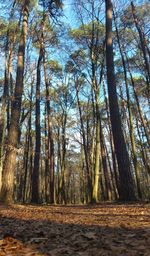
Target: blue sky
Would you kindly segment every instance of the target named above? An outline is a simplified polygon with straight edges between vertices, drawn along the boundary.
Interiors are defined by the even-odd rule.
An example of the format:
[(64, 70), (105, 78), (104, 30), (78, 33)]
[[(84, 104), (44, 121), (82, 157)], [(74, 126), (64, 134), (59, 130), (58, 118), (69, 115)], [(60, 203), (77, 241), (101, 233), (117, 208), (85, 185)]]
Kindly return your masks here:
[(71, 0), (65, 0), (63, 1), (64, 7), (63, 6), (64, 14), (64, 19), (63, 17), (64, 22), (68, 23), (71, 27), (77, 27), (77, 20), (75, 16), (75, 13), (73, 9), (74, 8), (73, 3), (73, 1)]

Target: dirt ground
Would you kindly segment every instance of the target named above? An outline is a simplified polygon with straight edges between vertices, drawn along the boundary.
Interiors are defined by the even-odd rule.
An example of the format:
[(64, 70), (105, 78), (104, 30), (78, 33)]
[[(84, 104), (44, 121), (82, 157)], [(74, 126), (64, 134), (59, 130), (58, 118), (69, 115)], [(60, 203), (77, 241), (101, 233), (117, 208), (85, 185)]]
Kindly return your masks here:
[(22, 256), (26, 255), (31, 256), (66, 256), (70, 255), (75, 256), (141, 256), (150, 256), (150, 204), (133, 204), (127, 205), (119, 204), (100, 204), (102, 205), (90, 206), (44, 206), (22, 205), (15, 205), (7, 207), (0, 205), (0, 256)]

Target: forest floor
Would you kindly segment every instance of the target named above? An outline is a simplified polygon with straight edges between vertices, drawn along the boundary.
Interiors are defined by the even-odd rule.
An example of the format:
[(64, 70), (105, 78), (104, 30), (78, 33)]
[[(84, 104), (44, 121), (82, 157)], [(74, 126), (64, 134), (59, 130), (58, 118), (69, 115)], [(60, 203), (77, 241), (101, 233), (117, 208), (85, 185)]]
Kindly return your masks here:
[(150, 256), (150, 204), (130, 204), (126, 205), (122, 204), (101, 204), (94, 206), (44, 206), (22, 205), (13, 205), (8, 207), (0, 205), (0, 256), (22, 256), (26, 255), (31, 256), (66, 256), (70, 255), (75, 256), (143, 256)]

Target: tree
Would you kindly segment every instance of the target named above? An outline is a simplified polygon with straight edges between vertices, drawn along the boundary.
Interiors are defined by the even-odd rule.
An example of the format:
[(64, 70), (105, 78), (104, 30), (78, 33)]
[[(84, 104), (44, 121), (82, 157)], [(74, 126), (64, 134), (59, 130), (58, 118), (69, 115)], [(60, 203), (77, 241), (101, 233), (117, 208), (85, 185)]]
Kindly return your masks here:
[(36, 118), (35, 124), (36, 136), (35, 148), (34, 157), (34, 166), (32, 176), (32, 197), (31, 202), (36, 203), (40, 202), (39, 201), (39, 177), (40, 163), (41, 145), (41, 127), (40, 122), (41, 124), (40, 117), (40, 93), (41, 75), (41, 67), (43, 55), (43, 49), (40, 48), (38, 61), (37, 68), (37, 73), (36, 92), (36, 106), (35, 110)]
[(131, 172), (129, 156), (127, 150), (123, 133), (122, 128), (121, 120), (119, 110), (117, 95), (115, 76), (114, 65), (113, 49), (112, 34), (112, 16), (113, 8), (111, 0), (107, 0), (105, 1), (106, 9), (106, 58), (107, 74), (108, 92), (109, 98), (110, 116), (112, 128), (113, 137), (119, 172), (119, 196), (120, 200), (128, 201), (133, 200), (135, 200), (134, 184)]
[(3, 95), (2, 98), (2, 104), (0, 114), (0, 189), (1, 191), (2, 179), (3, 158), (4, 152), (4, 144), (6, 131), (6, 127), (7, 127), (7, 131), (8, 133), (9, 125), (9, 117), (10, 113), (9, 109), (10, 103), (10, 88), (12, 85), (12, 67), (13, 53), (13, 49), (15, 45), (17, 29), (18, 29), (18, 24), (15, 23), (17, 22), (13, 22), (14, 11), (16, 3), (16, 1), (14, 1), (11, 10), (8, 25), (4, 20), (3, 22), (2, 29), (2, 33), (1, 33), (4, 37), (3, 42), (4, 40), (5, 60), (4, 83)]
[(16, 81), (14, 99), (13, 99), (11, 116), (9, 132), (8, 136), (8, 140), (5, 159), (4, 163), (3, 176), (1, 193), (0, 197), (1, 201), (5, 202), (6, 203), (12, 203), (13, 201), (13, 192), (14, 172), (16, 165), (17, 143), (18, 145), (18, 127), (21, 111), (21, 104), (23, 89), (24, 64), (25, 58), (25, 53), (26, 41), (28, 25), (29, 10), (30, 0), (25, 0), (25, 1), (22, 8), (23, 13), (22, 28), (20, 39), (18, 54), (17, 70)]

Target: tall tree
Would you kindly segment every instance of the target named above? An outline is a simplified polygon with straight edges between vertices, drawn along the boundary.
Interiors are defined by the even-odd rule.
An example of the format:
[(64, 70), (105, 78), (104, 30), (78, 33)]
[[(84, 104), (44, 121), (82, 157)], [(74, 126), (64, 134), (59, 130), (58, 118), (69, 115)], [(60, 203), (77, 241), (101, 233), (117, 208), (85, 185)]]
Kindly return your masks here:
[(18, 128), (20, 117), (21, 111), (21, 107), (23, 88), (24, 69), (25, 53), (26, 41), (28, 25), (29, 9), (30, 0), (25, 0), (23, 7), (21, 11), (23, 12), (22, 25), (22, 30), (20, 38), (19, 48), (18, 52), (17, 71), (15, 89), (14, 98), (12, 103), (12, 107), (10, 125), (8, 137), (8, 141), (7, 145), (5, 158), (3, 172), (2, 187), (0, 196), (0, 200), (4, 202), (5, 203), (11, 203), (13, 202), (13, 198), (14, 176), (14, 171), (16, 167), (16, 158), (17, 152), (18, 138), (19, 126)]
[[(13, 53), (13, 49), (16, 38), (16, 33), (17, 31), (16, 24), (14, 24), (12, 20), (13, 20), (14, 13), (16, 2), (16, 0), (14, 0), (10, 14), (8, 27), (7, 27), (7, 23), (3, 24), (4, 30), (5, 31), (7, 29), (4, 48), (5, 52), (5, 62), (4, 81), (4, 86), (2, 100), (2, 104), (0, 112), (0, 189), (1, 191), (2, 179), (3, 157), (4, 153), (4, 144), (6, 131), (6, 127), (9, 128), (9, 107), (8, 109), (9, 103), (9, 97), (10, 85), (12, 78), (12, 67)], [(3, 31), (2, 29), (2, 33), (3, 35)], [(11, 27), (12, 22), (13, 24)]]
[(41, 144), (41, 135), (40, 114), (40, 93), (41, 75), (41, 64), (43, 56), (43, 49), (40, 48), (38, 61), (37, 68), (37, 73), (36, 92), (36, 104), (35, 111), (36, 117), (35, 124), (36, 132), (35, 145), (34, 162), (34, 166), (32, 176), (32, 197), (31, 201), (34, 203), (38, 203), (39, 201), (39, 180), (40, 162)]
[(133, 120), (131, 105), (130, 95), (129, 90), (129, 85), (127, 75), (126, 65), (124, 55), (122, 49), (120, 40), (119, 35), (118, 27), (117, 26), (115, 14), (114, 15), (114, 20), (116, 32), (117, 39), (120, 53), (123, 67), (124, 74), (124, 78), (126, 90), (127, 106), (129, 117), (129, 129), (131, 144), (132, 152), (133, 162), (135, 170), (136, 181), (137, 185), (138, 196), (141, 200), (142, 196), (140, 185), (140, 168), (137, 157), (136, 146), (134, 131)]
[(119, 174), (119, 196), (120, 200), (130, 201), (135, 199), (134, 184), (131, 172), (129, 156), (127, 150), (125, 142), (125, 140), (122, 128), (121, 119), (119, 111), (119, 107), (118, 103), (116, 83), (115, 79), (114, 60), (113, 54), (112, 21), (112, 16), (113, 8), (111, 0), (105, 0), (106, 8), (106, 58), (107, 74), (108, 92), (109, 98), (110, 116), (114, 143), (118, 166)]
[[(141, 27), (140, 28), (139, 20), (136, 14), (136, 9), (134, 4), (132, 0), (131, 3), (131, 5), (132, 13), (135, 25), (137, 29), (139, 36), (141, 48), (143, 55), (145, 63), (145, 67), (147, 74), (147, 84), (149, 87), (150, 79), (150, 67), (148, 58), (148, 54), (149, 50), (147, 45), (147, 41)], [(149, 89), (148, 87), (148, 92), (150, 92)]]

